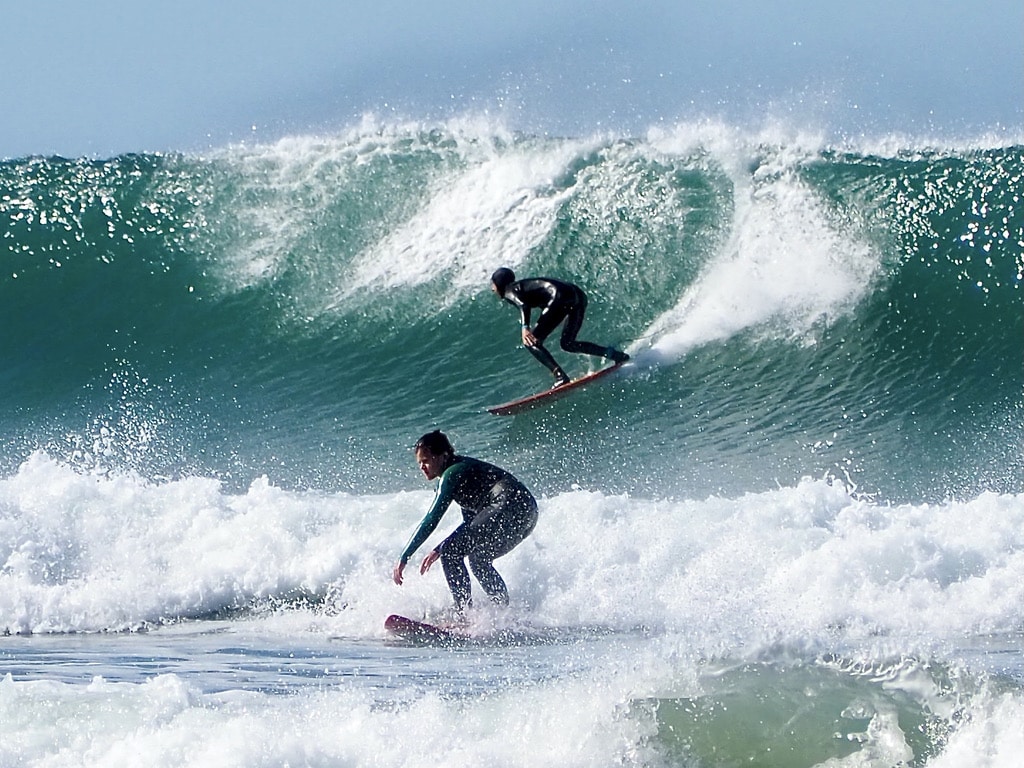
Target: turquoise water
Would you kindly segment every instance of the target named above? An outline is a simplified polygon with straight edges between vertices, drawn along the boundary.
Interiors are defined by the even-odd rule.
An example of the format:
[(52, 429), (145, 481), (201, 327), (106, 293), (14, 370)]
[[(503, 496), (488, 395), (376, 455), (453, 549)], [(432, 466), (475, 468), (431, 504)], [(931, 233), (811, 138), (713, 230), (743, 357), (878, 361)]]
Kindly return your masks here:
[[(24, 158), (0, 163), (0, 306), (4, 307), (0, 378), (0, 624), (10, 636), (0, 645), (0, 762), (6, 765), (126, 763), (144, 747), (157, 765), (424, 765), (437, 759), (506, 765), (1011, 765), (1020, 748), (1024, 682), (1020, 629), (1024, 576), (1024, 228), (1021, 147), (884, 145), (838, 148), (707, 125), (654, 130), (645, 136), (537, 137), (452, 122), (435, 128), (369, 123), (342, 134), (226, 148), (204, 155), (128, 155), (105, 159)], [(461, 451), (511, 468), (541, 499), (537, 533), (499, 564), (514, 597), (509, 614), (478, 616), (480, 643), (445, 653), (393, 644), (381, 629), (386, 614), (433, 615), (449, 602), (439, 573), (393, 586), (389, 569), (432, 498), (410, 455), (416, 437), (439, 427)], [(549, 375), (519, 346), (516, 313), (488, 292), (488, 275), (500, 265), (580, 282), (591, 298), (582, 338), (628, 348), (634, 361), (611, 379), (518, 417), (494, 418), (483, 407), (548, 387)], [(554, 351), (576, 375), (599, 362)], [(512, 625), (521, 644), (487, 642)]]
[[(7, 471), (40, 446), (60, 459), (95, 462), (164, 477), (199, 472), (242, 483), (262, 473), (287, 486), (370, 491), (405, 487), (407, 445), (430, 427), (449, 429), (462, 445), (529, 469), (540, 486), (555, 492), (583, 479), (605, 490), (662, 494), (736, 493), (836, 473), (881, 498), (899, 501), (1021, 490), (1021, 234), (1019, 149), (899, 152), (890, 157), (746, 142), (710, 147), (688, 136), (568, 140), (392, 128), (322, 140), (296, 138), (269, 147), (235, 148), (210, 157), (127, 156), (101, 161), (32, 158), (2, 165), (5, 273), (0, 291), (9, 319), (2, 350), (8, 407), (2, 425)], [(491, 419), (481, 408), (547, 386), (547, 376), (518, 345), (514, 314), (487, 293), (487, 276), (501, 264), (579, 281), (592, 296), (585, 337), (631, 347), (638, 364), (615, 383), (510, 423)], [(580, 372), (597, 361), (561, 357)]]

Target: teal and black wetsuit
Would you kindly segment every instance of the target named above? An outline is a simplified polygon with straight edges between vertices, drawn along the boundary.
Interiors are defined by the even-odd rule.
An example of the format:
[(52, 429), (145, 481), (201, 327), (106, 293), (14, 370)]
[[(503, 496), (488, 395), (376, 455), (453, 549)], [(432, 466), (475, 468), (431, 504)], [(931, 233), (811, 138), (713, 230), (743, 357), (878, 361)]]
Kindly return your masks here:
[(576, 285), (547, 277), (524, 278), (509, 284), (502, 295), (503, 299), (520, 310), (523, 328), (530, 327), (531, 309), (541, 309), (540, 315), (532, 332), (539, 344), (526, 348), (559, 379), (568, 378), (543, 343), (561, 322), (565, 321), (560, 340), (560, 347), (567, 352), (580, 353), (611, 359), (617, 362), (624, 362), (629, 356), (611, 347), (601, 346), (591, 342), (576, 340), (582, 326), (587, 306), (587, 297), (584, 291)]
[(446, 578), (457, 608), (461, 610), (470, 604), (471, 586), (464, 560), (468, 559), (473, 574), (491, 599), (500, 604), (508, 604), (507, 586), (492, 564), (495, 559), (507, 553), (524, 540), (534, 529), (538, 514), (536, 501), (528, 489), (510, 473), (494, 465), (469, 457), (455, 456), (453, 461), (440, 476), (434, 502), (401, 555), (403, 565), (433, 532), (452, 502), (460, 505), (464, 522), (438, 546), (438, 550)]

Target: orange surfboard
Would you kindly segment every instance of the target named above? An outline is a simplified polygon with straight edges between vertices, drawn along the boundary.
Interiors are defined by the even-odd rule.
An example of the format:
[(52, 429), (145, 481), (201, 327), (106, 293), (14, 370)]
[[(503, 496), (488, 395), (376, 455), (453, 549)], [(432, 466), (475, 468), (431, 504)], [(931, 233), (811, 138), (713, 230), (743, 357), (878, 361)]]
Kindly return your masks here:
[(495, 415), (513, 415), (537, 406), (542, 403), (556, 399), (607, 375), (621, 367), (624, 363), (617, 363), (611, 366), (573, 380), (564, 385), (499, 405), (487, 407), (487, 411)]

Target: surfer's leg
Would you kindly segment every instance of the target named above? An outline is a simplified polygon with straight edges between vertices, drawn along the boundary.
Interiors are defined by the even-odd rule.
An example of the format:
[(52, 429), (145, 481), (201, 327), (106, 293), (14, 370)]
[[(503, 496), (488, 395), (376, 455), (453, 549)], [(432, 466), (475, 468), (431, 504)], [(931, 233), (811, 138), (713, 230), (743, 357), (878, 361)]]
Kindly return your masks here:
[(471, 597), (471, 582), (464, 560), (472, 546), (473, 537), (468, 525), (462, 524), (439, 546), (442, 567), (457, 610), (461, 612), (472, 604)]
[(561, 385), (569, 382), (570, 378), (553, 357), (540, 343), (534, 346), (527, 346), (526, 349), (540, 362), (551, 371), (556, 378), (557, 385)]
[(506, 584), (493, 565), (494, 560), (506, 554), (521, 543), (533, 530), (537, 521), (538, 513), (535, 501), (531, 497), (511, 499), (504, 507), (489, 515), (485, 513), (486, 519), (483, 525), (475, 526), (471, 523), (473, 529), (473, 539), (481, 543), (468, 554), (469, 565), (473, 574), (491, 600), (499, 605), (508, 605), (509, 598)]
[(473, 574), (485, 592), (495, 604), (508, 605), (509, 597), (506, 584), (500, 575), (494, 567), (493, 562), (489, 557), (479, 552), (469, 554), (469, 564)]
[(462, 557), (446, 557), (442, 554), (442, 567), (457, 610), (460, 612), (472, 605), (471, 594), (471, 585), (470, 578)]
[(546, 339), (566, 316), (568, 306), (557, 304), (549, 307), (542, 311), (533, 329), (533, 334), (538, 342), (536, 346), (526, 347), (528, 351), (556, 376), (556, 387), (570, 382), (570, 378), (558, 364), (552, 355), (543, 345)]
[(580, 353), (610, 359), (616, 362), (624, 362), (630, 358), (626, 353), (618, 351), (613, 347), (604, 347), (588, 341), (580, 341), (576, 338), (582, 327), (587, 305), (587, 299), (584, 293), (579, 292), (576, 303), (569, 309), (562, 332), (560, 342), (561, 348), (572, 353)]

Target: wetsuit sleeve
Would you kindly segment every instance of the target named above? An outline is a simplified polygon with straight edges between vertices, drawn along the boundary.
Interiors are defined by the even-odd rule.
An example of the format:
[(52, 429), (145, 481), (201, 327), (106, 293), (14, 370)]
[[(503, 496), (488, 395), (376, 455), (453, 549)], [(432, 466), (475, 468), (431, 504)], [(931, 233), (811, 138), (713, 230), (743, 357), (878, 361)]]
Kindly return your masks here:
[(517, 308), (520, 312), (522, 325), (528, 327), (530, 323), (530, 316), (531, 312), (530, 307), (526, 305), (522, 298), (515, 287), (511, 287), (505, 291), (504, 299)]
[(447, 469), (440, 478), (433, 503), (410, 540), (402, 554), (400, 560), (401, 564), (406, 564), (410, 558), (432, 533), (436, 528), (453, 499), (460, 467), (456, 464)]

